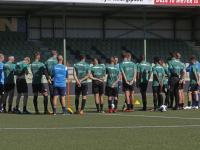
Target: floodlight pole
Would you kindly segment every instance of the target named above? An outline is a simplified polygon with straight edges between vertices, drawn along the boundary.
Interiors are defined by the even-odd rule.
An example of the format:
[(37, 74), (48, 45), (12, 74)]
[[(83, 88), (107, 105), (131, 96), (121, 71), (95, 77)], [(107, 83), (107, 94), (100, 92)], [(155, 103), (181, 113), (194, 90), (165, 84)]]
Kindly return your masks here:
[(63, 52), (64, 56), (64, 64), (66, 67), (66, 29), (65, 31), (66, 27), (66, 21), (65, 10), (65, 6), (63, 6), (63, 48), (64, 54)]
[(144, 32), (144, 53), (146, 59), (146, 16), (145, 7), (143, 13), (143, 18)]

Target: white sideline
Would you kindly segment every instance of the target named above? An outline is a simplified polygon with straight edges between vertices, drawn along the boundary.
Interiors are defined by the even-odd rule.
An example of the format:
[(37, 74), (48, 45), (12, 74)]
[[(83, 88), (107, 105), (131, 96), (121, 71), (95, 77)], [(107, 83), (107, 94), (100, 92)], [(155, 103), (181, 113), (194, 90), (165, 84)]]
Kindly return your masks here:
[(171, 117), (159, 116), (155, 116), (141, 115), (130, 115), (116, 114), (104, 114), (107, 115), (111, 115), (115, 116), (113, 115), (120, 116), (134, 117), (144, 117), (157, 118), (170, 119), (179, 119), (192, 120), (200, 120), (200, 118), (191, 118), (177, 117)]
[(129, 129), (133, 128), (131, 129), (138, 128), (178, 128), (183, 127), (181, 128), (190, 127), (200, 127), (200, 125), (183, 125), (181, 126), (130, 126), (114, 127), (69, 127), (53, 128), (0, 128), (0, 130), (61, 130), (76, 129)]

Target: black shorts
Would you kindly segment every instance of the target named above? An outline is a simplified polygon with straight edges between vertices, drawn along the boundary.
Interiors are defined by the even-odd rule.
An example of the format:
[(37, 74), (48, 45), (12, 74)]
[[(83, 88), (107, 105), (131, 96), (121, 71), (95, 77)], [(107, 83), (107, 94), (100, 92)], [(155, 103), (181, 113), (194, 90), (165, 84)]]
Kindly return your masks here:
[(168, 89), (168, 84), (163, 84), (162, 91), (163, 93), (167, 93)]
[(81, 83), (81, 87), (78, 87), (77, 83), (75, 86), (75, 93), (76, 95), (80, 95), (81, 91), (82, 92), (82, 96), (86, 96), (88, 93), (88, 83)]
[(97, 81), (92, 81), (92, 94), (97, 94), (101, 95), (104, 94), (104, 83), (96, 80)]
[(153, 93), (162, 93), (162, 87), (160, 86), (153, 86), (152, 89), (153, 89)]
[(28, 93), (28, 87), (27, 83), (25, 79), (19, 79), (19, 77), (16, 81), (17, 93)]
[(188, 88), (188, 91), (193, 91), (191, 92), (198, 91), (198, 84), (190, 84)]
[(179, 85), (179, 90), (183, 89), (183, 83), (182, 83), (180, 84)]
[(134, 81), (132, 85), (129, 85), (125, 82), (124, 81), (122, 85), (123, 85), (122, 91), (124, 92), (127, 91), (134, 91), (135, 89), (135, 83)]
[(47, 90), (44, 84), (45, 83), (40, 83), (42, 84), (32, 84), (32, 87), (33, 93), (39, 93), (37, 92), (42, 93), (48, 92), (47, 91)]
[(50, 81), (53, 83), (51, 84), (48, 82), (49, 89), (50, 95), (54, 95), (54, 91), (53, 86), (54, 81)]
[(15, 84), (4, 84), (4, 91), (7, 92), (8, 92), (15, 89)]
[(169, 83), (168, 88), (172, 91), (173, 91), (178, 88), (179, 88), (179, 78), (175, 77), (171, 77)]
[(146, 92), (147, 90), (148, 83), (141, 83), (139, 84), (140, 92)]
[(106, 86), (105, 91), (105, 95), (108, 96), (118, 97), (118, 87), (111, 88), (111, 87)]
[(4, 95), (4, 84), (0, 84), (0, 95)]

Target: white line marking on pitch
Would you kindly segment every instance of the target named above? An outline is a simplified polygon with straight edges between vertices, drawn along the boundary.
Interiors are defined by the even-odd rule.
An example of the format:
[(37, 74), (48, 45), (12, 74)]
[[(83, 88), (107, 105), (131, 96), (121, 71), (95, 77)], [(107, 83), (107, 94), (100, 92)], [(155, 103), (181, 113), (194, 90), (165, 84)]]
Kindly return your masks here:
[(170, 119), (179, 119), (192, 120), (200, 120), (200, 118), (191, 118), (177, 117), (171, 117), (159, 116), (155, 116), (141, 115), (130, 115), (116, 114), (103, 114), (105, 115), (109, 115), (116, 116), (114, 115), (118, 116), (122, 116), (133, 117), (144, 117), (157, 118)]
[(200, 125), (183, 125), (181, 126), (130, 126), (114, 127), (68, 127), (52, 128), (0, 128), (0, 130), (61, 130), (76, 129), (127, 129), (134, 128), (132, 129), (137, 128), (177, 128), (184, 127), (182, 128), (189, 127), (200, 127)]

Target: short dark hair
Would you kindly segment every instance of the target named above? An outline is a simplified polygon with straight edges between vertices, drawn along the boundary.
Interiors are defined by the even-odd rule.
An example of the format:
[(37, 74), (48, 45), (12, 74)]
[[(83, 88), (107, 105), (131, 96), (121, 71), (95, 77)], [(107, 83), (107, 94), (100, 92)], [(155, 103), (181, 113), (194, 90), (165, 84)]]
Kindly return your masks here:
[(38, 56), (41, 54), (39, 52), (35, 52), (34, 55), (35, 60), (37, 57)]
[(176, 58), (176, 53), (174, 52), (170, 52), (170, 55), (172, 58)]
[(57, 54), (57, 50), (52, 50), (51, 53), (52, 56)]
[(119, 58), (117, 56), (113, 56), (115, 60), (115, 58)]
[(114, 57), (110, 57), (110, 63), (114, 62)]
[(172, 58), (168, 57), (167, 60), (170, 61), (171, 59)]
[(140, 59), (144, 60), (145, 59), (145, 55), (140, 55)]
[(79, 58), (80, 60), (85, 59), (85, 54), (81, 53), (79, 56)]
[(163, 64), (164, 61), (161, 57), (159, 61), (161, 61)]
[(155, 56), (154, 59), (156, 62), (159, 62), (160, 58), (157, 56)]
[(129, 53), (127, 53), (127, 58), (130, 58), (131, 56), (131, 54)]
[(196, 60), (196, 56), (195, 55), (191, 55), (190, 58), (190, 60)]
[(92, 58), (92, 62), (98, 61), (98, 59), (96, 58)]
[(127, 57), (127, 52), (126, 51), (122, 51), (121, 54), (121, 55), (123, 59)]

